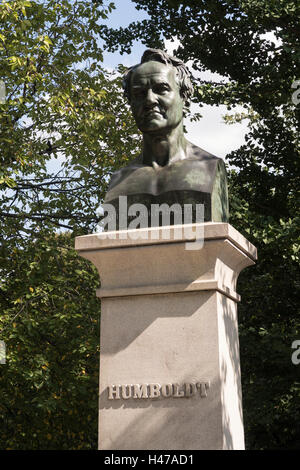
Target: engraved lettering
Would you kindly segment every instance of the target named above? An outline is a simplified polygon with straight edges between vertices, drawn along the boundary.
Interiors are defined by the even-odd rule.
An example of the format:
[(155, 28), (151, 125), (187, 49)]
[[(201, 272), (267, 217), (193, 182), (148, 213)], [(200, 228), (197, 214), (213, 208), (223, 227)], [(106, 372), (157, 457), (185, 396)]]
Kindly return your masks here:
[[(107, 389), (108, 391), (108, 400), (121, 399), (127, 400), (131, 398), (136, 399), (155, 399), (161, 397), (168, 398), (172, 397), (176, 398), (180, 398), (184, 397), (189, 398), (194, 397), (196, 394), (202, 398), (208, 397), (208, 390), (210, 387), (209, 381), (201, 381), (194, 383), (187, 382), (183, 384), (175, 383), (174, 384), (170, 383), (160, 385), (159, 383), (141, 384), (137, 384), (109, 385)], [(197, 394), (197, 389), (199, 393)]]
[(121, 388), (121, 395), (123, 399), (127, 399), (131, 398), (132, 394), (132, 386), (130, 385), (122, 385)]
[(173, 386), (170, 382), (169, 384), (166, 384), (162, 385), (161, 389), (161, 393), (163, 397), (171, 397), (173, 394)]
[(149, 398), (147, 388), (147, 384), (143, 384), (139, 385), (140, 384), (134, 384), (133, 387), (133, 398)]
[(116, 399), (120, 399), (120, 385), (111, 385), (109, 386), (108, 387), (108, 399), (111, 400)]
[(200, 396), (203, 398), (207, 397), (207, 390), (209, 389), (210, 385), (210, 383), (208, 382), (198, 382), (196, 385), (200, 392)]
[(192, 383), (185, 383), (185, 396), (188, 397), (194, 396), (196, 393), (196, 384)]
[(149, 384), (150, 392), (149, 398), (156, 398), (160, 396), (160, 388), (161, 388), (160, 384)]
[(184, 396), (184, 392), (183, 390), (179, 391), (180, 385), (178, 383), (174, 383), (176, 384), (173, 384), (174, 393), (173, 396), (176, 397), (182, 397)]

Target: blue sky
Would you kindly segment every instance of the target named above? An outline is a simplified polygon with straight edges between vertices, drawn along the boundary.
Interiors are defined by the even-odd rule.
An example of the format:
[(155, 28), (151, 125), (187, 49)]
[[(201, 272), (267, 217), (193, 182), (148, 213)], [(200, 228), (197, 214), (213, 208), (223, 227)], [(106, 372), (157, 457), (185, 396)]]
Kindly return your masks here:
[[(144, 11), (136, 10), (135, 5), (131, 0), (112, 0), (116, 7), (116, 9), (110, 14), (106, 23), (109, 27), (116, 28), (128, 26), (132, 21), (137, 21), (147, 19), (149, 15)], [(104, 65), (109, 68), (115, 68), (120, 63), (128, 67), (137, 64), (141, 56), (145, 49), (144, 45), (137, 41), (136, 41), (133, 46), (131, 55), (125, 54), (122, 55), (117, 52), (112, 53), (104, 52)]]
[(142, 20), (148, 18), (147, 12), (140, 10), (135, 9), (135, 3), (131, 0), (110, 0), (115, 4), (116, 8), (113, 12), (109, 17), (109, 23), (111, 27), (124, 27), (128, 25), (132, 21)]

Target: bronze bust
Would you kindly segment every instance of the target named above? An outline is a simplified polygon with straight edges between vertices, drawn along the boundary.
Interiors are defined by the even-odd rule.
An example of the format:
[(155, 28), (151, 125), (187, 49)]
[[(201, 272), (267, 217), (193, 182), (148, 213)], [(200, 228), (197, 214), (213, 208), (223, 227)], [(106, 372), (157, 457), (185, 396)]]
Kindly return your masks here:
[(110, 203), (118, 210), (119, 196), (127, 196), (128, 205), (136, 203), (143, 203), (148, 209), (153, 204), (185, 204), (192, 204), (193, 208), (197, 204), (204, 204), (204, 221), (227, 222), (229, 217), (228, 208), (227, 179), (225, 165), (222, 159), (214, 156), (186, 140), (183, 130), (183, 115), (184, 107), (189, 101), (193, 93), (193, 89), (190, 72), (182, 61), (160, 50), (148, 49), (143, 55), (140, 63), (128, 69), (123, 82), (125, 94), (129, 101), (137, 126), (143, 135), (143, 147), (141, 155), (127, 166), (114, 173), (111, 179), (108, 191), (105, 198), (105, 203)]

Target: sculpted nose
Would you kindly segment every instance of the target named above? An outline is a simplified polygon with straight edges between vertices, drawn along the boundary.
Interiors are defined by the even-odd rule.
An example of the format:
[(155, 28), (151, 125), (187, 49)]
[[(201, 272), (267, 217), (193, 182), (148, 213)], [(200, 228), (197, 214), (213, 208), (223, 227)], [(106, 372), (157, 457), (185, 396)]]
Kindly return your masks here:
[(157, 99), (156, 94), (155, 96), (155, 92), (154, 94), (151, 88), (149, 89), (148, 90), (146, 96), (146, 103), (148, 104), (152, 104), (156, 103)]

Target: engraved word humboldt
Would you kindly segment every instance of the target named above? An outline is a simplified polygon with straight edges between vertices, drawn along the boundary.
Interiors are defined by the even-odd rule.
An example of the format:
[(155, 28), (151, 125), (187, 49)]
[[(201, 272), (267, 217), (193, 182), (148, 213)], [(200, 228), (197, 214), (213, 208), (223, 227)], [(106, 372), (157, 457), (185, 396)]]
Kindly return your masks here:
[(109, 400), (130, 399), (150, 399), (163, 397), (164, 398), (181, 398), (186, 397), (188, 398), (197, 395), (203, 398), (207, 397), (207, 392), (210, 386), (210, 382), (206, 381), (205, 382), (187, 383), (180, 385), (177, 383), (158, 384), (160, 383), (140, 384), (110, 385), (107, 387), (108, 397)]

